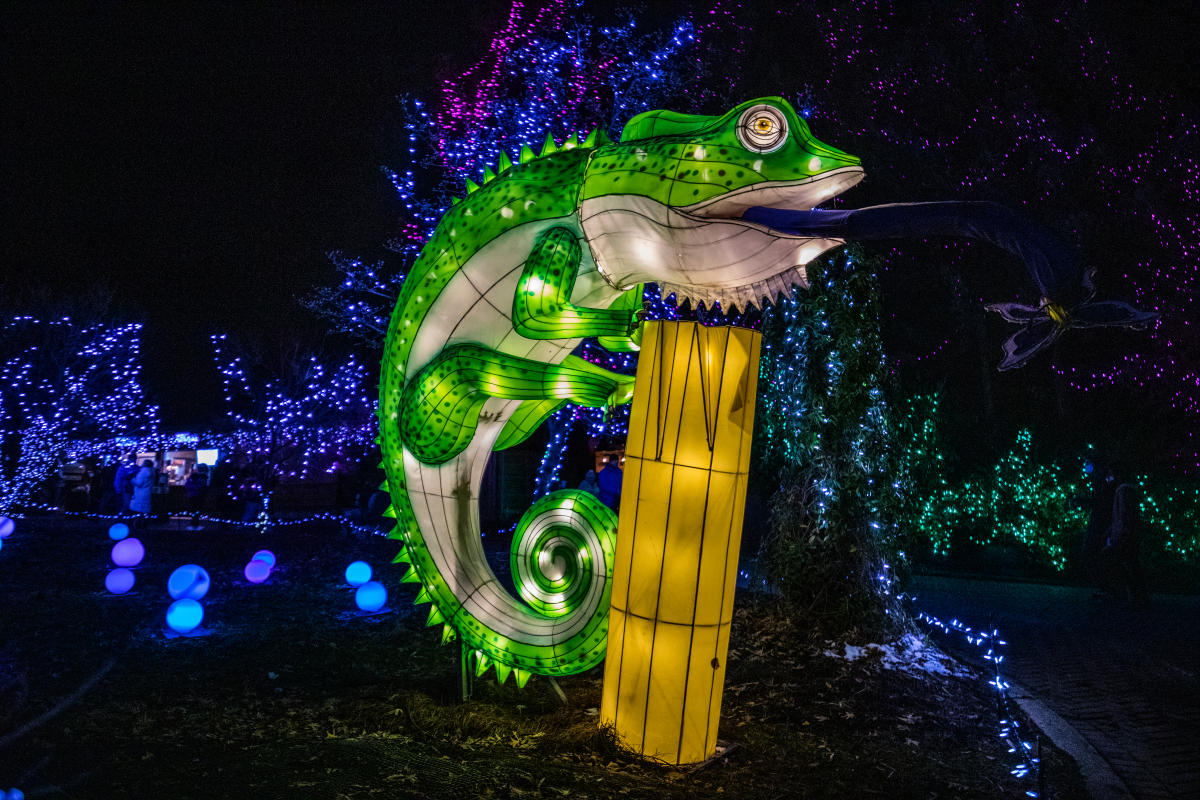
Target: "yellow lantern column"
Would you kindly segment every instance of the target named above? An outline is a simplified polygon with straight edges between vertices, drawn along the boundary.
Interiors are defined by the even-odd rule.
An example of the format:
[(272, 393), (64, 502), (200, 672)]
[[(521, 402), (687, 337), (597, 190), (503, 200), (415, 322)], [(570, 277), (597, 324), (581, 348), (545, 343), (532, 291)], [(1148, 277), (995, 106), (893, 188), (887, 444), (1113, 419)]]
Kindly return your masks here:
[(747, 485), (761, 336), (753, 330), (664, 321), (645, 324), (626, 449), (601, 712), (601, 722), (612, 724), (624, 743), (642, 754), (674, 764), (699, 762), (715, 754)]

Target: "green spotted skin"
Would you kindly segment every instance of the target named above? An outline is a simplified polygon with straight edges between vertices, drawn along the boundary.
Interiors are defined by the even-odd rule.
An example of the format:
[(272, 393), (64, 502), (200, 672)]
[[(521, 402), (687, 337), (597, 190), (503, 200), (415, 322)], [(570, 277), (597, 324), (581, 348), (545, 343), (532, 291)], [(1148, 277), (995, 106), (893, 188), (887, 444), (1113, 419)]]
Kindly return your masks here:
[[(660, 215), (655, 209), (683, 209), (766, 183), (802, 181), (858, 161), (815, 140), (785, 100), (766, 98), (745, 103), (718, 118), (652, 111), (630, 120), (618, 145), (597, 134), (556, 147), (550, 139), (540, 156), (524, 147), (515, 165), (503, 156), (497, 172), (446, 211), (404, 283), (388, 328), (380, 382), (380, 443), (396, 526), (391, 536), (404, 542), (396, 561), (412, 565), (403, 580), (421, 586), (416, 602), (430, 605), (428, 625), (442, 625), (443, 642), (459, 636), (480, 674), (493, 667), (501, 682), (512, 674), (522, 686), (531, 674), (566, 675), (584, 671), (602, 660), (606, 644), (608, 599), (616, 526), (616, 515), (587, 493), (567, 489), (539, 499), (517, 525), (511, 556), (520, 602), (500, 587), (485, 560), (479, 538), (477, 495), (489, 453), (521, 442), (566, 401), (597, 407), (630, 401), (633, 377), (613, 374), (570, 354), (582, 337), (595, 336), (609, 350), (637, 350), (642, 280), (658, 280), (652, 259), (629, 280), (614, 281), (601, 264), (601, 254), (621, 249), (588, 230), (639, 203), (632, 213)], [(764, 102), (786, 118), (788, 140), (768, 154), (743, 148), (745, 115)], [(648, 240), (671, 236), (670, 226), (646, 226)]]
[[(636, 116), (626, 125), (621, 144), (611, 144), (599, 150), (582, 186), (581, 200), (612, 194), (638, 194), (671, 207), (683, 207), (709, 200), (729, 192), (770, 181), (789, 181), (811, 178), (838, 167), (861, 164), (860, 159), (815, 139), (806, 124), (782, 98), (765, 98), (744, 103), (720, 117), (685, 115), (667, 111), (652, 111)], [(788, 121), (789, 137), (781, 149), (768, 154), (749, 152), (738, 140), (735, 129), (738, 119), (747, 108), (767, 102), (782, 109)]]

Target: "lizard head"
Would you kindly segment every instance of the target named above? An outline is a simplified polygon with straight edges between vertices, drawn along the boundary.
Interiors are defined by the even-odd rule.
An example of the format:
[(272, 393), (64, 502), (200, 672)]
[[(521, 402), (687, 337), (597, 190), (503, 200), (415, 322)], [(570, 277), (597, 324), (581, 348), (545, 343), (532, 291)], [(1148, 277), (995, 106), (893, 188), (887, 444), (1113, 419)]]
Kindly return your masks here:
[(642, 282), (658, 282), (664, 295), (731, 308), (790, 293), (792, 285), (808, 286), (803, 265), (843, 240), (790, 235), (742, 218), (744, 211), (754, 207), (807, 210), (836, 196), (863, 179), (860, 159), (816, 140), (788, 102), (775, 96), (745, 102), (722, 116), (689, 115), (659, 110), (636, 115), (625, 126), (620, 142), (598, 146), (589, 159), (580, 193), (580, 210), (584, 233), (601, 274), (613, 285), (622, 288)]

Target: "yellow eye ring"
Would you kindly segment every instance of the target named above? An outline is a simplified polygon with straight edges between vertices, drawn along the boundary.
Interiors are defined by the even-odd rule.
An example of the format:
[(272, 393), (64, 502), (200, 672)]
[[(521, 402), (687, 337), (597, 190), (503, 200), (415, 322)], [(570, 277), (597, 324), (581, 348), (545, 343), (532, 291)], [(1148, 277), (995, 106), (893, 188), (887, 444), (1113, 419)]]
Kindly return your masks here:
[(735, 130), (740, 143), (747, 149), (756, 153), (769, 153), (781, 148), (787, 139), (788, 129), (786, 117), (779, 109), (767, 104), (760, 104), (747, 109), (740, 117)]

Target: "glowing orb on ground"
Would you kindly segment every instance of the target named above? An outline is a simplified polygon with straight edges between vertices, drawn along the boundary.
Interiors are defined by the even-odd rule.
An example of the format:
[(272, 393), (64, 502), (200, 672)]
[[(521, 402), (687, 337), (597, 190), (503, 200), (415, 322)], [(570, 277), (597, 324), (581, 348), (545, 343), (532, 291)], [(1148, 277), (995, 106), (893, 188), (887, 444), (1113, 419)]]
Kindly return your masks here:
[(138, 538), (130, 537), (117, 542), (113, 547), (111, 553), (112, 562), (119, 567), (134, 567), (141, 563), (145, 555), (145, 547)]
[(356, 604), (362, 611), (375, 612), (383, 608), (387, 600), (387, 590), (382, 584), (376, 581), (367, 581), (358, 587), (355, 596)]
[(129, 536), (130, 531), (128, 525), (121, 522), (117, 522), (110, 526), (108, 530), (108, 537), (114, 541), (119, 541), (124, 539)]
[(170, 596), (176, 600), (186, 598), (200, 600), (205, 596), (211, 585), (210, 577), (206, 570), (198, 565), (189, 564), (180, 567), (173, 571), (168, 580), (167, 586)]
[(254, 560), (262, 561), (266, 563), (273, 569), (276, 565), (276, 555), (271, 551), (266, 549), (255, 552), (251, 558), (252, 562)]
[(372, 569), (365, 561), (356, 561), (347, 566), (345, 573), (345, 579), (348, 584), (355, 587), (361, 586), (371, 580), (372, 576)]
[(126, 593), (132, 588), (135, 582), (135, 574), (129, 569), (121, 567), (110, 571), (105, 578), (105, 587), (111, 594), (120, 595)]
[(249, 582), (257, 584), (264, 582), (269, 576), (271, 571), (271, 567), (267, 562), (256, 559), (252, 559), (244, 569), (244, 576)]
[(5, 516), (0, 516), (0, 539), (6, 538), (14, 532), (15, 528), (15, 521)]
[(199, 626), (204, 616), (203, 606), (196, 600), (189, 598), (185, 598), (174, 601), (169, 607), (166, 616), (167, 625), (177, 633), (186, 633), (190, 632)]

